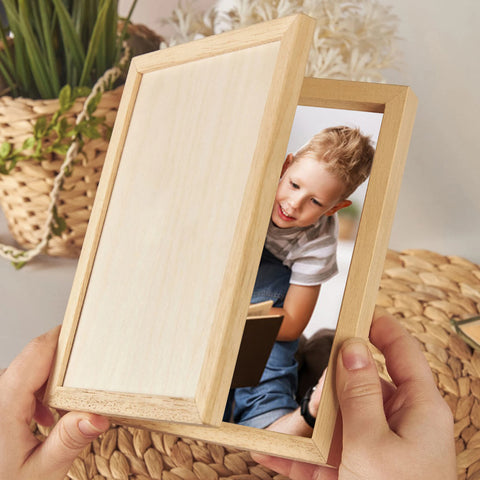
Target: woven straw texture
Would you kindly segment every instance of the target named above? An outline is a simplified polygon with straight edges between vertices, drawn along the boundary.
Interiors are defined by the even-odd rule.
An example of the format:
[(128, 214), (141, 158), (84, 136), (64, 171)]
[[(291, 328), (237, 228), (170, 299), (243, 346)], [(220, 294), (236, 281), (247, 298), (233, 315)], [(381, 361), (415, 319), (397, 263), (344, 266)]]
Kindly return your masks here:
[[(418, 339), (432, 370), (438, 386), (452, 410), (455, 420), (455, 436), (457, 451), (458, 479), (480, 480), (480, 352), (471, 350), (450, 328), (449, 319), (454, 315), (465, 318), (478, 314), (480, 310), (480, 267), (460, 257), (445, 257), (429, 251), (411, 250), (400, 253), (389, 251), (386, 261), (377, 303), (396, 316), (412, 335)], [(68, 474), (68, 480), (216, 480), (220, 479), (243, 480), (286, 480), (284, 476), (278, 475), (252, 461), (248, 453), (210, 444), (137, 429), (114, 426), (97, 440), (78, 457)], [(384, 370), (383, 358), (376, 352), (375, 357), (380, 370)], [(48, 432), (41, 427), (36, 428), (40, 439)]]
[[(41, 163), (29, 159), (21, 161), (9, 175), (0, 175), (0, 204), (5, 214), (10, 231), (17, 242), (24, 248), (32, 248), (41, 241), (54, 179), (63, 163), (64, 157), (51, 153), (47, 159)], [(61, 237), (53, 236), (49, 242), (46, 253), (53, 256), (74, 257), (79, 256), (109, 142), (101, 138), (87, 141), (83, 148), (83, 153), (76, 159), (72, 174), (66, 178), (57, 203), (58, 214), (66, 220), (67, 228)], [(23, 141), (32, 135), (34, 123), (41, 116), (49, 117), (60, 108), (58, 100), (35, 100), (2, 96), (0, 100), (0, 142), (7, 141), (13, 144), (15, 148), (21, 148)], [(113, 127), (123, 87), (104, 93), (95, 115), (105, 117), (107, 126)], [(68, 113), (69, 123), (74, 123), (76, 117), (82, 109), (84, 99), (78, 99), (74, 106)]]
[[(454, 256), (447, 257), (428, 251), (411, 250), (400, 253), (389, 252), (386, 261), (377, 303), (396, 316), (411, 334), (418, 339), (433, 373), (439, 389), (453, 412), (455, 423), (454, 429), (457, 454), (458, 479), (480, 480), (480, 352), (471, 348), (455, 333), (450, 325), (450, 318), (456, 316), (463, 319), (478, 315), (480, 311), (480, 267), (462, 258)], [(378, 363), (383, 365), (381, 357), (377, 354)]]

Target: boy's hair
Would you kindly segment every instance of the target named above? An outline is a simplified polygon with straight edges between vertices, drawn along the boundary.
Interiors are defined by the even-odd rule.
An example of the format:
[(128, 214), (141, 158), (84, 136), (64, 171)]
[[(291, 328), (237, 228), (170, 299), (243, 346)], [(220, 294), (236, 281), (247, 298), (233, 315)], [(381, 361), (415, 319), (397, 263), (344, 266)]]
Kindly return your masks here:
[(309, 142), (299, 149), (294, 156), (294, 161), (305, 155), (313, 155), (315, 159), (326, 163), (328, 171), (336, 176), (345, 182), (345, 191), (343, 197), (347, 198), (355, 191), (357, 187), (367, 179), (370, 173), (375, 150), (372, 144), (370, 137), (363, 135), (358, 128), (352, 128), (344, 126), (326, 128), (312, 137)]

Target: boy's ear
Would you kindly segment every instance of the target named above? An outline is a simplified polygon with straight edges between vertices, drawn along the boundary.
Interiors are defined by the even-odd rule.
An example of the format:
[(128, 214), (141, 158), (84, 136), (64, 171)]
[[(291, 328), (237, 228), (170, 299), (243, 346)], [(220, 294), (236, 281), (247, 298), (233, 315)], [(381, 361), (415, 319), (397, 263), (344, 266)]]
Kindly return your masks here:
[(286, 158), (282, 167), (281, 176), (282, 178), (283, 176), (288, 168), (289, 168), (293, 161), (294, 155), (291, 153), (289, 153), (286, 157)]
[(330, 216), (342, 209), (347, 207), (351, 205), (353, 203), (349, 200), (344, 200), (338, 203), (333, 207), (331, 209), (324, 213), (325, 216)]

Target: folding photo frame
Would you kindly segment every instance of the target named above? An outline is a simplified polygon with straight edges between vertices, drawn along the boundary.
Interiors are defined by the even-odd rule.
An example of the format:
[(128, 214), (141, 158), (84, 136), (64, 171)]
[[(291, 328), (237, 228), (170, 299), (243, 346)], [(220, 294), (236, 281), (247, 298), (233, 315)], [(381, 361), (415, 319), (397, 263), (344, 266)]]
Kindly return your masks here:
[[(108, 416), (115, 422), (315, 463), (335, 463), (329, 454), (337, 413), (333, 383), (335, 355), (341, 342), (349, 336), (367, 336), (387, 246), (417, 102), (409, 87), (303, 78), (315, 20), (303, 15), (295, 15), (136, 57), (132, 60), (73, 285), (45, 398), (53, 408), (94, 412)], [(383, 113), (383, 120), (345, 292), (326, 381), (312, 439), (221, 422), (249, 310), (249, 303), (297, 104)]]

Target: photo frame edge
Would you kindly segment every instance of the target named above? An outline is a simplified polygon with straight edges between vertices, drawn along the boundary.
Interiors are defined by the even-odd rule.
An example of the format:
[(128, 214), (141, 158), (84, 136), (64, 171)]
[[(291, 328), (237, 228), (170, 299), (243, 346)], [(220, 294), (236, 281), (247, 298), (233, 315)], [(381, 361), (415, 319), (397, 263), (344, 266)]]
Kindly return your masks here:
[[(162, 50), (165, 57), (162, 61), (162, 68), (167, 68), (191, 61), (202, 60), (216, 55), (228, 53), (281, 40), (285, 33), (299, 22), (309, 22), (314, 20), (303, 12), (264, 22), (255, 24), (239, 29), (232, 30), (209, 36), (190, 42), (173, 46)], [(151, 52), (136, 57), (137, 70), (142, 74), (151, 72), (156, 66), (155, 56), (156, 52)], [(252, 38), (245, 40), (245, 33), (252, 33)], [(265, 23), (269, 23), (266, 29)]]
[[(138, 418), (154, 418), (157, 411), (167, 412), (175, 422), (193, 424), (201, 421), (199, 413), (197, 409), (193, 398), (178, 398), (142, 395), (135, 394), (73, 388), (67, 387), (59, 387), (56, 392), (55, 401), (61, 405), (69, 405), (69, 409), (81, 411), (87, 404), (89, 408), (88, 411), (112, 418), (120, 417), (125, 418), (131, 417)], [(117, 410), (115, 414), (108, 413), (113, 409)], [(95, 397), (95, 401), (91, 400)]]
[[(311, 438), (324, 456), (329, 457), (332, 439), (338, 413), (338, 403), (335, 393), (335, 373), (337, 357), (340, 346), (347, 337), (361, 337), (367, 339), (388, 246), (389, 239), (400, 189), (403, 171), (406, 161), (418, 101), (410, 87), (390, 86), (390, 96), (385, 99), (384, 120), (387, 124), (382, 123), (378, 144), (382, 150), (387, 149), (384, 155), (388, 160), (388, 170), (382, 165), (377, 166), (376, 171), (385, 170), (384, 175), (390, 180), (383, 185), (380, 178), (369, 184), (352, 260), (331, 353), (325, 383), (328, 387), (322, 396), (319, 408), (318, 422)], [(374, 223), (376, 228), (372, 233), (370, 217), (379, 218)], [(381, 204), (373, 205), (380, 189)], [(358, 295), (359, 302), (348, 301)], [(362, 257), (354, 253), (361, 249)], [(357, 322), (349, 321), (356, 316)], [(374, 205), (380, 210), (375, 212)]]

